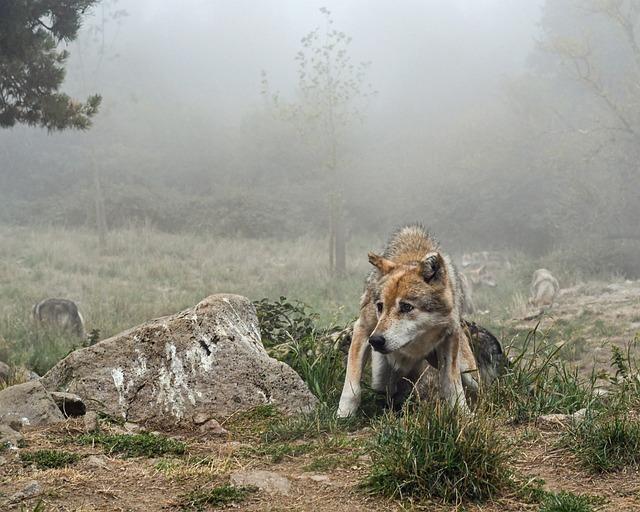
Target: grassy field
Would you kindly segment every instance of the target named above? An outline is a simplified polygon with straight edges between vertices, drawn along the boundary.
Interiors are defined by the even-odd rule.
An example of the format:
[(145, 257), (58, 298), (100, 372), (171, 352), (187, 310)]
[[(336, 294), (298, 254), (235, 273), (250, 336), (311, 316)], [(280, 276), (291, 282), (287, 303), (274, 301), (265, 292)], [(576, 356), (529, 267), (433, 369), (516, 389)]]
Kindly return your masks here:
[[(348, 246), (348, 272), (339, 279), (332, 278), (327, 271), (325, 240), (310, 237), (287, 241), (223, 238), (158, 232), (150, 229), (136, 228), (110, 232), (105, 249), (100, 249), (95, 233), (61, 228), (39, 229), (0, 227), (0, 359), (43, 373), (79, 343), (62, 333), (36, 331), (31, 318), (31, 308), (37, 301), (50, 297), (68, 298), (77, 302), (86, 322), (88, 332), (97, 329), (101, 340), (152, 318), (174, 313), (191, 306), (210, 294), (223, 292), (243, 294), (253, 300), (264, 298), (276, 299), (282, 296), (306, 303), (324, 325), (340, 325), (352, 320), (356, 316), (364, 277), (370, 268), (366, 258), (367, 251), (381, 248), (384, 239), (353, 239)], [(481, 323), (505, 337), (514, 336), (510, 320), (524, 313), (531, 273), (540, 266), (551, 267), (565, 288), (581, 279), (580, 269), (567, 267), (565, 254), (552, 254), (540, 261), (512, 254), (512, 269), (498, 274), (499, 287), (476, 290), (474, 299), (478, 308), (490, 313), (476, 317)], [(597, 276), (611, 281), (616, 276)]]
[(83, 231), (70, 231), (58, 228), (34, 230), (0, 227), (0, 334), (12, 348), (12, 354), (0, 346), (0, 359), (9, 357), (15, 363), (25, 363), (29, 346), (36, 345), (51, 352), (35, 371), (44, 371), (51, 361), (66, 354), (69, 349), (67, 337), (35, 332), (30, 312), (33, 304), (47, 297), (67, 298), (77, 302), (86, 322), (87, 330), (98, 329), (103, 339), (152, 318), (177, 312), (194, 304), (212, 293), (238, 293), (253, 299), (285, 296), (306, 302), (320, 315), (324, 323), (344, 323), (356, 314), (364, 276), (367, 270), (366, 249), (379, 243), (354, 240), (349, 247), (348, 274), (338, 280), (332, 279), (327, 272), (325, 241), (309, 238), (288, 241), (248, 240), (162, 233), (141, 229), (111, 232), (105, 250), (100, 250), (95, 234)]

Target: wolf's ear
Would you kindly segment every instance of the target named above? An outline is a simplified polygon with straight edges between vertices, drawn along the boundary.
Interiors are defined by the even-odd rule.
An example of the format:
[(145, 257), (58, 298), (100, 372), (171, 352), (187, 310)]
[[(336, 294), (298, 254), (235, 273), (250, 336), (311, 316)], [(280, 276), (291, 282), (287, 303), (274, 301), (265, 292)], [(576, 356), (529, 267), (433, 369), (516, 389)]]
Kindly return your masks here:
[(429, 252), (420, 263), (420, 267), (421, 273), (425, 281), (429, 283), (441, 280), (444, 276), (445, 272), (445, 264), (444, 260), (440, 254), (436, 252)]
[(387, 274), (393, 270), (396, 266), (396, 264), (389, 260), (384, 258), (383, 257), (373, 253), (368, 253), (368, 258), (369, 262), (379, 270), (383, 275)]

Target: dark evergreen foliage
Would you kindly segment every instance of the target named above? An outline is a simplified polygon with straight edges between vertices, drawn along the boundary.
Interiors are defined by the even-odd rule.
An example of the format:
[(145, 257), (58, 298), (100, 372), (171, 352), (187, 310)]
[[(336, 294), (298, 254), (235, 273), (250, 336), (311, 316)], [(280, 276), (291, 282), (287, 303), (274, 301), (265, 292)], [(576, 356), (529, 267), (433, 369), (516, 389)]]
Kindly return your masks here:
[(5, 128), (13, 126), (17, 123), (45, 127), (49, 130), (62, 130), (70, 128), (87, 129), (91, 123), (91, 117), (97, 113), (101, 99), (99, 95), (90, 96), (85, 103), (78, 102), (59, 90), (65, 77), (65, 63), (68, 57), (68, 51), (58, 49), (59, 43), (72, 41), (76, 38), (84, 13), (98, 0), (4, 0), (0, 5), (0, 127)]

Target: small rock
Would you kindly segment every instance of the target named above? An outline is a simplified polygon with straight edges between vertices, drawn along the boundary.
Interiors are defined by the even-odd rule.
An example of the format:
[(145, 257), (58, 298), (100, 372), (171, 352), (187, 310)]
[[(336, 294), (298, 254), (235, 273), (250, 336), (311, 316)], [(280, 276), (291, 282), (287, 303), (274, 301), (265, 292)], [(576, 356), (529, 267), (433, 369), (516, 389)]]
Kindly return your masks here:
[(205, 423), (200, 426), (199, 429), (201, 432), (210, 434), (215, 435), (224, 435), (229, 434), (227, 430), (219, 424), (219, 422), (214, 419), (210, 419)]
[(23, 439), (22, 434), (14, 429), (7, 425), (0, 424), (0, 446), (7, 446), (14, 449), (17, 448), (18, 443)]
[(29, 481), (22, 489), (11, 496), (8, 501), (9, 504), (16, 503), (39, 496), (43, 493), (42, 485), (37, 481)]
[(0, 467), (4, 465), (7, 461), (5, 457), (0, 456)]
[(99, 426), (98, 421), (98, 414), (94, 411), (89, 411), (83, 416), (84, 428), (85, 432), (88, 433), (92, 432), (98, 429)]
[(108, 464), (104, 457), (92, 455), (88, 457), (85, 461), (85, 465), (88, 467), (96, 468), (100, 468), (104, 469), (108, 467)]
[(258, 470), (252, 471), (241, 471), (231, 474), (230, 481), (233, 486), (254, 486), (266, 492), (273, 494), (281, 494), (288, 495), (290, 491), (291, 485), (290, 481), (285, 477), (277, 473), (268, 471)]
[(309, 479), (316, 482), (328, 482), (329, 480), (329, 476), (324, 474), (314, 474), (316, 475), (311, 475), (310, 474)]
[(76, 417), (85, 415), (86, 411), (86, 406), (79, 396), (71, 393), (59, 392), (51, 392), (50, 394), (61, 412), (67, 417)]
[(209, 420), (211, 416), (208, 413), (200, 412), (193, 416), (192, 421), (197, 425), (201, 425), (205, 423)]
[(537, 418), (536, 423), (542, 427), (552, 428), (565, 425), (571, 422), (579, 422), (583, 420), (587, 411), (585, 407), (572, 414), (552, 414), (542, 415)]
[(141, 431), (142, 430), (140, 426), (136, 423), (130, 422), (125, 422), (124, 424), (124, 428), (126, 432), (131, 433), (137, 433)]
[(32, 381), (12, 386), (0, 391), (0, 423), (10, 424), (10, 422), (19, 421), (24, 425), (46, 425), (62, 421), (65, 419), (50, 395), (45, 389), (40, 381)]
[(539, 426), (544, 427), (553, 427), (562, 426), (571, 420), (571, 416), (567, 414), (545, 414), (547, 415), (542, 415), (537, 418), (536, 422)]

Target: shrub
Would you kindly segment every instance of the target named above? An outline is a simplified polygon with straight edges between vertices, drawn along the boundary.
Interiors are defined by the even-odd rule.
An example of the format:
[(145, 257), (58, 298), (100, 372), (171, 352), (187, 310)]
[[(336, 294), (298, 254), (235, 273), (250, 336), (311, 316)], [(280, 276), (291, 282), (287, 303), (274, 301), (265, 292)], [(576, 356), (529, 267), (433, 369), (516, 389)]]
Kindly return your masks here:
[(491, 498), (510, 483), (512, 474), (508, 465), (512, 450), (485, 417), (478, 415), (473, 417), (461, 415), (446, 405), (425, 403), (415, 407), (405, 407), (399, 415), (388, 413), (381, 417), (373, 426), (375, 436), (370, 447), (372, 464), (364, 485), (372, 492), (394, 497), (422, 499), (437, 498), (456, 503), (465, 500), (481, 501)]
[(81, 458), (78, 454), (55, 450), (40, 450), (32, 452), (20, 452), (19, 457), (24, 464), (35, 464), (38, 469), (47, 469), (65, 467), (74, 463)]
[(345, 369), (342, 362), (343, 354), (330, 339), (329, 332), (334, 329), (319, 329), (315, 324), (317, 317), (306, 305), (298, 301), (290, 302), (283, 296), (277, 301), (263, 299), (254, 303), (257, 311), (263, 342), (270, 355), (286, 363), (295, 370), (307, 384), (312, 393), (323, 403), (337, 404), (344, 376)]
[(182, 455), (186, 452), (186, 447), (185, 443), (159, 435), (144, 432), (137, 434), (108, 434), (104, 433), (86, 434), (77, 437), (76, 442), (83, 444), (101, 444), (107, 453), (121, 453), (125, 458), (134, 457), (156, 457), (168, 454)]
[(208, 490), (196, 489), (182, 498), (182, 510), (202, 510), (206, 506), (223, 506), (244, 501), (249, 495), (258, 489), (250, 486), (238, 487), (228, 485), (224, 485)]
[(593, 512), (592, 502), (594, 500), (590, 497), (585, 495), (578, 495), (568, 492), (563, 491), (558, 493), (547, 493), (542, 502), (540, 512)]

